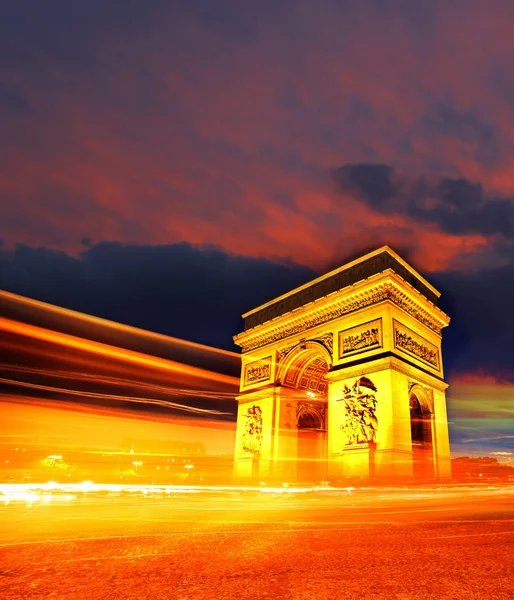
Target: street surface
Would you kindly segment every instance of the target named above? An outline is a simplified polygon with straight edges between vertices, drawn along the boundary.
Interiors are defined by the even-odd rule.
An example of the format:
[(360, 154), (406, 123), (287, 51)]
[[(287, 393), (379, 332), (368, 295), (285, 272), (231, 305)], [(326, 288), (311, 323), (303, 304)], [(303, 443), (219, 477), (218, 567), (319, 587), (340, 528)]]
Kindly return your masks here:
[(121, 492), (95, 492), (70, 494), (56, 491), (40, 495), (36, 500), (6, 499), (0, 506), (0, 596), (3, 600), (53, 598), (60, 600), (157, 600), (288, 599), (315, 600), (392, 599), (396, 600), (437, 599), (468, 600), (509, 599), (514, 597), (514, 487), (413, 490), (352, 490), (297, 493), (270, 493), (223, 491), (193, 493)]

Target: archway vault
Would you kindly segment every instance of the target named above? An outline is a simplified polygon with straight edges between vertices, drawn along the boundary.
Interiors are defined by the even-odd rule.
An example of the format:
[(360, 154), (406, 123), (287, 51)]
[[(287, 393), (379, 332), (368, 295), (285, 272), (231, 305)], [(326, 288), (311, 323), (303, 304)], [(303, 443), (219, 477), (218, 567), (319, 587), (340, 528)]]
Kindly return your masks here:
[(326, 397), (328, 388), (326, 377), (331, 365), (331, 356), (327, 349), (320, 343), (316, 341), (305, 341), (292, 348), (281, 365), (278, 372), (277, 380), (282, 385), (304, 391), (317, 396)]

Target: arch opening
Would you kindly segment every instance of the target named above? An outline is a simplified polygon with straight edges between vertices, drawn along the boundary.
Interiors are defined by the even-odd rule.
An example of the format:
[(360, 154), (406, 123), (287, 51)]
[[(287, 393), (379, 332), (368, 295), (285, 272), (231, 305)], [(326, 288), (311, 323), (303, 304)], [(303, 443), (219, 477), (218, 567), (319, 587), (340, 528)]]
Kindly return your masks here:
[(305, 409), (300, 411), (297, 421), (297, 426), (298, 430), (302, 429), (309, 430), (319, 430), (324, 429), (324, 425), (323, 420), (319, 412), (312, 409)]
[(325, 419), (328, 396), (328, 381), (326, 377), (329, 370), (331, 358), (326, 348), (317, 342), (305, 342), (300, 344), (289, 353), (279, 375), (282, 385), (290, 389), (291, 395), (296, 407), (296, 450), (297, 462), (296, 477), (298, 481), (307, 482), (318, 482), (326, 478), (326, 428)]
[(413, 474), (418, 479), (425, 479), (434, 477), (433, 447), (432, 442), (432, 415), (428, 400), (424, 391), (416, 385), (411, 390), (409, 398), (410, 420), (411, 438), (413, 457)]

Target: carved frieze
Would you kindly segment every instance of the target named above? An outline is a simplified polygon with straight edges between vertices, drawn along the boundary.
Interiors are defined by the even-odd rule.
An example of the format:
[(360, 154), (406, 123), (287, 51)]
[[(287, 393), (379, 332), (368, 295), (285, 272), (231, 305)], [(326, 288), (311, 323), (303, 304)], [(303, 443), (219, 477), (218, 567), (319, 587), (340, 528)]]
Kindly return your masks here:
[(412, 356), (428, 364), (438, 370), (440, 369), (439, 352), (436, 346), (432, 344), (416, 333), (394, 319), (394, 343), (395, 347), (403, 352)]
[(285, 358), (289, 353), (295, 346), (295, 344), (281, 348), (278, 352), (278, 355), (277, 360), (279, 363), (285, 359)]
[(315, 337), (313, 341), (317, 341), (324, 345), (330, 353), (332, 356), (333, 348), (333, 334), (330, 332), (316, 338)]
[(389, 300), (435, 332), (440, 336), (442, 327), (437, 319), (431, 317), (427, 312), (421, 310), (412, 302), (407, 301), (406, 297), (394, 284), (386, 283), (369, 291), (339, 302), (330, 309), (310, 316), (303, 316), (301, 320), (296, 320), (290, 324), (286, 324), (280, 329), (239, 342), (238, 336), (234, 339), (242, 347), (243, 353), (284, 338), (288, 337), (355, 311), (384, 301)]
[(344, 423), (341, 427), (344, 433), (346, 440), (346, 445), (351, 446), (375, 442), (378, 424), (378, 420), (376, 415), (377, 403), (376, 395), (377, 389), (371, 380), (365, 377), (361, 377), (355, 382), (351, 388), (345, 385), (343, 401), (345, 402), (345, 419)]
[(244, 385), (251, 385), (271, 380), (271, 357), (267, 357), (267, 358), (249, 363), (245, 366)]
[(382, 319), (376, 319), (374, 321), (362, 324), (340, 332), (339, 335), (339, 358), (342, 359), (352, 355), (382, 347)]
[(260, 454), (261, 450), (262, 436), (262, 409), (258, 406), (255, 405), (249, 408), (248, 408), (244, 416), (245, 421), (242, 439), (242, 448), (244, 452), (254, 454)]

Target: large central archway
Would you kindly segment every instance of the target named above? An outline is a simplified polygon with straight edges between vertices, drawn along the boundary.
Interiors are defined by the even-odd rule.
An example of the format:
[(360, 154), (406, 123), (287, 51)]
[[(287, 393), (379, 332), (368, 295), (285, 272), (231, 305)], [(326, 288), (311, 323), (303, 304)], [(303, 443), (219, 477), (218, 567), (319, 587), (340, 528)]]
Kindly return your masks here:
[(296, 435), (296, 480), (303, 482), (318, 482), (326, 478), (326, 429), (328, 393), (328, 383), (326, 377), (330, 367), (330, 355), (324, 346), (318, 342), (305, 342), (292, 349), (282, 367), (280, 375), (281, 383), (296, 407), (295, 431)]

